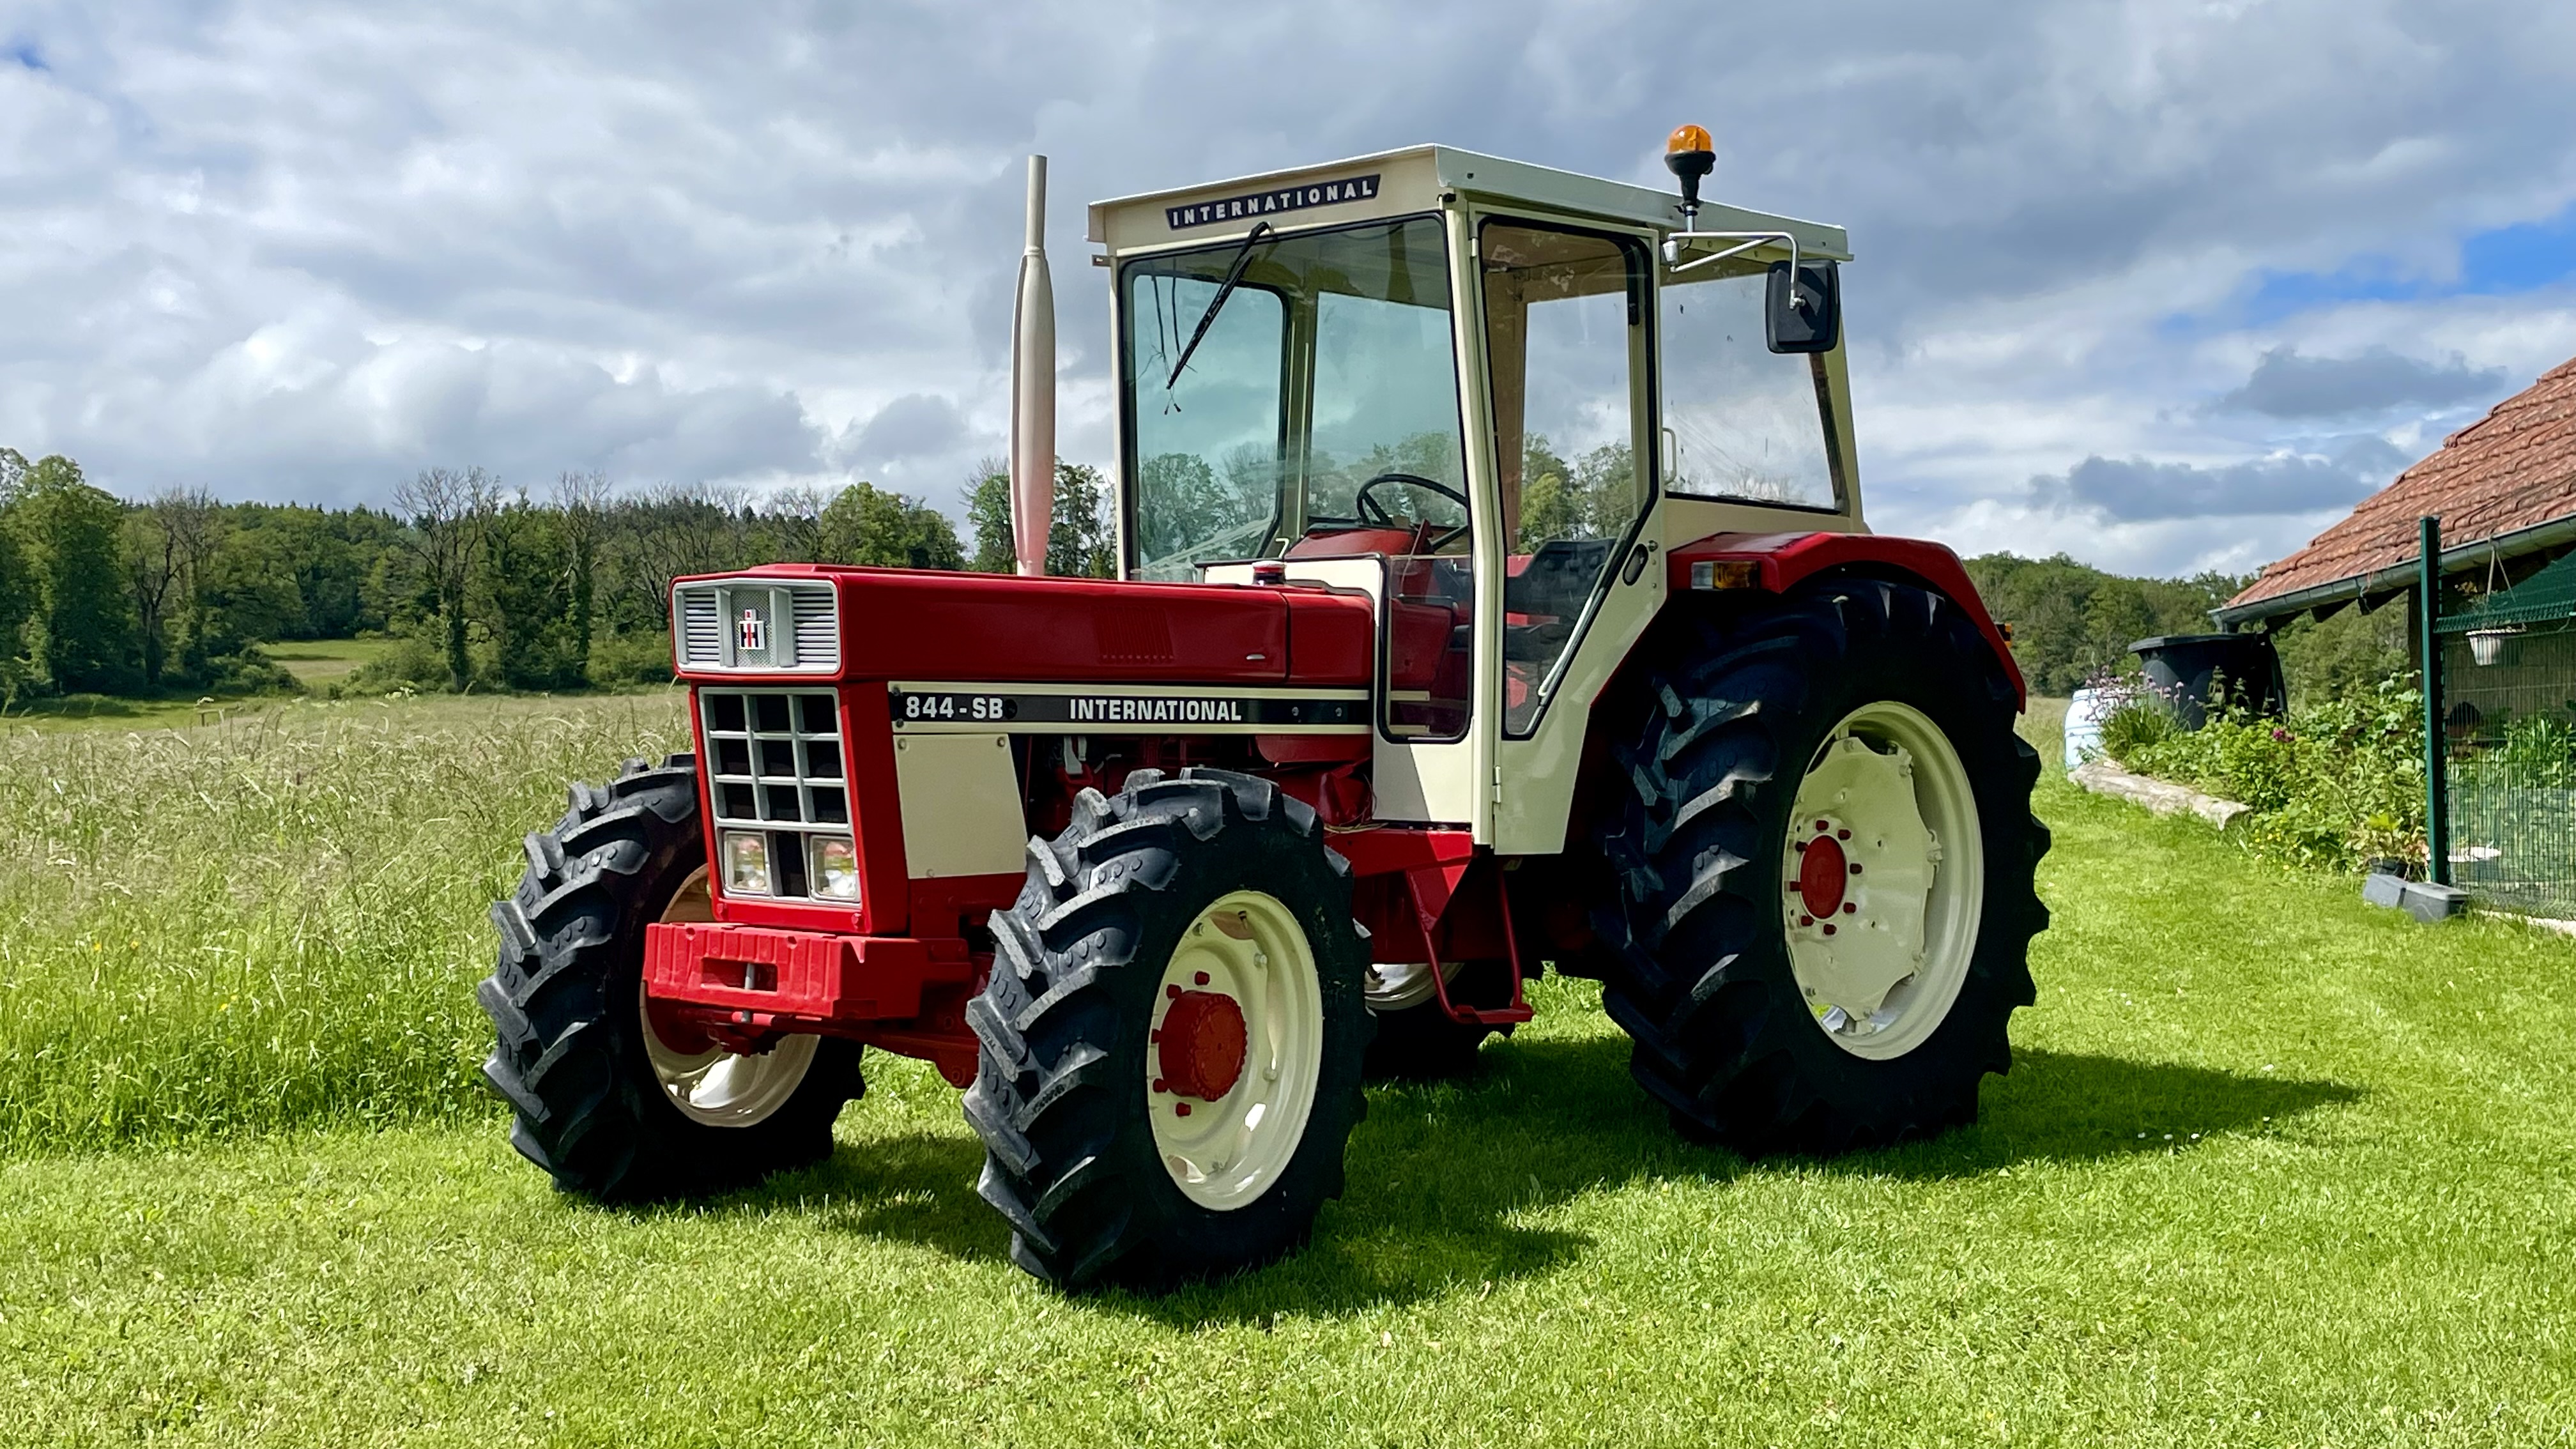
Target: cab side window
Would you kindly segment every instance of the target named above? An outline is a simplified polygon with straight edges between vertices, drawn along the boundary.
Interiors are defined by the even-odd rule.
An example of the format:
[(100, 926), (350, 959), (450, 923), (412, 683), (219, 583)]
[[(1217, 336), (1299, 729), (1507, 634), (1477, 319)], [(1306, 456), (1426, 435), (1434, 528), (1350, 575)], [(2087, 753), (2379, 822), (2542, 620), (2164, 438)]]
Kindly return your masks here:
[(1675, 495), (1826, 509), (1838, 508), (1840, 498), (1829, 433), (1823, 357), (1769, 352), (1765, 323), (1766, 273), (1751, 263), (1730, 274), (1717, 264), (1665, 277), (1661, 306), (1661, 404), (1671, 457), (1665, 488)]

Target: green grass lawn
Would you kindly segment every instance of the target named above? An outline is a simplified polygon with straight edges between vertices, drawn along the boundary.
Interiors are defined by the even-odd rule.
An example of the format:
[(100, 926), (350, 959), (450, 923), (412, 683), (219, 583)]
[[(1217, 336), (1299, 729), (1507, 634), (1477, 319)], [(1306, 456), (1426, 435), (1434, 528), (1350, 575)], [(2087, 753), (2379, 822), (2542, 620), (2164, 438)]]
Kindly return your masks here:
[[(350, 1444), (1976, 1444), (2497, 1445), (2576, 1440), (2576, 946), (2505, 920), (2424, 927), (2359, 904), (2355, 883), (2258, 864), (2201, 827), (2079, 794), (2051, 775), (2039, 803), (2058, 840), (2040, 876), (2057, 921), (2034, 952), (2040, 1002), (2017, 1017), (2018, 1068), (1986, 1084), (1982, 1122), (1934, 1142), (1828, 1162), (1748, 1162), (1678, 1142), (1625, 1075), (1625, 1046), (1582, 983), (1550, 979), (1534, 992), (1542, 1014), (1461, 1085), (1378, 1089), (1352, 1147), (1349, 1197), (1325, 1213), (1309, 1251), (1273, 1269), (1159, 1300), (1055, 1295), (1005, 1262), (1005, 1229), (972, 1192), (979, 1155), (950, 1091), (919, 1065), (876, 1057), (830, 1163), (698, 1208), (611, 1212), (559, 1197), (506, 1147), (499, 1113), (431, 1081), (408, 1125), (371, 1133), (323, 1096), (274, 1120), (325, 1124), (239, 1136), (151, 1118), (125, 1147), (65, 1154), (23, 1134), (0, 1167), (0, 1442)], [(514, 849), (498, 818), (549, 794), (515, 777), (658, 725), (578, 715), (514, 755), (489, 744), (533, 728), (449, 703), (423, 719), (491, 746), (489, 803), (456, 810), (415, 856), (369, 855), (345, 823), (347, 863), (463, 856), (452, 883), (402, 898), (411, 912), (457, 908)], [(274, 1049), (185, 1005), (199, 1047), (294, 1099), (343, 1039), (318, 1026)], [(403, 927), (464, 1012), (481, 926), (470, 920)], [(394, 965), (343, 940), (311, 959), (347, 979)], [(72, 990), (75, 965), (50, 958), (41, 981), (12, 965), (6, 986)], [(95, 1051), (144, 1051), (103, 1016), (84, 1027)], [(266, 897), (262, 865), (243, 899), (285, 929), (301, 918)], [(15, 929), (42, 925), (42, 893), (18, 897)], [(290, 761), (252, 783), (293, 799)]]
[(201, 704), (197, 699), (178, 696), (142, 698), (84, 693), (13, 701), (0, 717), (0, 729), (46, 733), (87, 730), (129, 731), (191, 728), (257, 713), (281, 703), (276, 698), (231, 698)]
[(362, 666), (382, 656), (397, 643), (391, 639), (337, 639), (286, 641), (261, 646), (268, 657), (285, 667), (306, 689), (318, 689), (345, 678)]

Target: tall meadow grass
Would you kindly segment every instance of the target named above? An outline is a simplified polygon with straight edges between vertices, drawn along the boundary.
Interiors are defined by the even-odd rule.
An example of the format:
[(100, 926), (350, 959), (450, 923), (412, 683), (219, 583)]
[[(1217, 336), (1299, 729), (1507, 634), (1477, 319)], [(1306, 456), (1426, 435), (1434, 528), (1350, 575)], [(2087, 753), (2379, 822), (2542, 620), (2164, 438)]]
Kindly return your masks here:
[(0, 739), (0, 1154), (22, 1154), (326, 1123), (388, 1124), (487, 1110), (477, 1075), (490, 1031), (471, 994), (492, 953), (488, 903), (511, 887), (524, 860), (517, 842), (559, 815), (567, 781), (605, 778), (625, 758), (677, 749), (685, 735), (676, 695), (572, 700), (417, 701), (303, 704), (212, 728), (139, 732), (15, 730)]

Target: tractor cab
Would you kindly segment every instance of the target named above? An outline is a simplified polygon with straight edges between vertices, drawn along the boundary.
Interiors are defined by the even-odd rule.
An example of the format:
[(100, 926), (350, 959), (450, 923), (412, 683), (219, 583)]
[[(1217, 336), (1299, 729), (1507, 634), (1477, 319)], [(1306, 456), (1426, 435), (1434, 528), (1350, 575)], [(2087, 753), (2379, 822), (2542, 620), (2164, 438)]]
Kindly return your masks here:
[(1860, 532), (1834, 269), (1847, 254), (1842, 230), (1443, 147), (1420, 148), (1092, 206), (1089, 231), (1112, 275), (1119, 379), (1119, 518), (1122, 567), (1130, 579), (1246, 583), (1281, 578), (1368, 592), (1379, 618), (1376, 791), (1387, 818), (1468, 823), (1498, 848), (1555, 849), (1566, 807), (1543, 771), (1515, 769), (1580, 738), (1583, 710), (1663, 604), (1670, 549), (1719, 534)]

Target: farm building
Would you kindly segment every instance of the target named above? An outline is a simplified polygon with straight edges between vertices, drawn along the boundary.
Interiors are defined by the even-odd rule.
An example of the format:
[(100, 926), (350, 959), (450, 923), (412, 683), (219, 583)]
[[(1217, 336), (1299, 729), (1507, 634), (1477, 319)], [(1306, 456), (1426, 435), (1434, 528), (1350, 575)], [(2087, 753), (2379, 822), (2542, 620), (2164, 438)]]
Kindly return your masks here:
[[(2460, 432), (2302, 548), (2268, 568), (2214, 616), (2228, 628), (2270, 628), (2306, 613), (2321, 618), (2348, 606), (2412, 605), (2421, 567), (2420, 518), (2438, 517), (2441, 541), (2434, 632), (2440, 651), (2437, 704), (2447, 745), (2449, 863), (2454, 880), (2491, 904), (2561, 916), (2576, 915), (2576, 359), (2570, 359)], [(2420, 622), (2409, 627), (2416, 658), (2424, 657)]]

